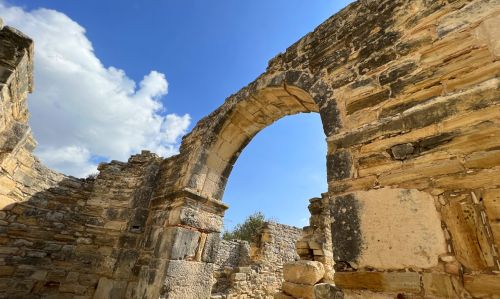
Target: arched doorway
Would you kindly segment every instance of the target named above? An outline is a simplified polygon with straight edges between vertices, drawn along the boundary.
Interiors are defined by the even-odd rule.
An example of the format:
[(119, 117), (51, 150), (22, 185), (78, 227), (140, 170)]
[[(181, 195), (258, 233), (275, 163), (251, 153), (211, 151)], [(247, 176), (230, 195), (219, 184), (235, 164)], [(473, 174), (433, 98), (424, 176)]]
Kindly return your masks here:
[[(167, 292), (174, 297), (197, 285), (198, 290), (190, 290), (197, 294), (210, 292), (211, 282), (205, 278), (211, 275), (213, 269), (211, 263), (217, 250), (224, 212), (228, 208), (221, 201), (227, 181), (235, 162), (244, 148), (257, 133), (274, 122), (288, 115), (315, 112), (320, 114), (325, 135), (329, 136), (341, 127), (340, 115), (330, 87), (320, 79), (314, 77), (307, 72), (289, 71), (260, 77), (253, 83), (227, 99), (224, 104), (208, 116), (200, 121), (190, 134), (183, 139), (179, 155), (171, 161), (166, 160), (164, 164), (165, 176), (174, 179), (166, 180), (163, 188), (168, 195), (158, 196), (158, 204), (153, 207), (159, 215), (168, 213), (168, 227), (160, 234), (155, 257), (160, 264), (154, 275), (146, 274), (141, 280), (140, 289), (147, 293), (147, 285), (166, 282), (162, 292)], [(332, 250), (327, 248), (331, 241), (328, 230), (323, 228), (318, 228), (322, 244), (326, 244), (323, 260), (329, 269), (333, 269)], [(197, 283), (182, 278), (182, 272), (193, 273), (192, 277)], [(336, 169), (330, 162), (327, 169)], [(335, 172), (327, 176), (337, 176)], [(152, 293), (151, 298), (157, 295)]]

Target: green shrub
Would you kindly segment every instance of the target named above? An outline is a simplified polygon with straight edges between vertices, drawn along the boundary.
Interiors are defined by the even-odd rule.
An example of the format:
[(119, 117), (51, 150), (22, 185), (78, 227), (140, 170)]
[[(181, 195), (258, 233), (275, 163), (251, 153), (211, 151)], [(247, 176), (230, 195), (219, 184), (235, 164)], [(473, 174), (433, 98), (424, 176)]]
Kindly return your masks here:
[(223, 234), (223, 240), (231, 240), (235, 239), (248, 241), (251, 242), (257, 242), (259, 238), (261, 232), (266, 222), (266, 218), (262, 212), (257, 212), (247, 217), (243, 223), (237, 225), (233, 230), (225, 231)]

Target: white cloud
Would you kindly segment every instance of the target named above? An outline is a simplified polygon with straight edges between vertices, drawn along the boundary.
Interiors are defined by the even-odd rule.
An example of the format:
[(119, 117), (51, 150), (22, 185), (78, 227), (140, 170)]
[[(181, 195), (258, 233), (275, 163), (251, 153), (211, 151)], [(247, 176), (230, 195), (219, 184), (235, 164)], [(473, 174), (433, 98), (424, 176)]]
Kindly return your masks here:
[(64, 14), (54, 10), (42, 9), (27, 11), (22, 8), (8, 5), (0, 0), (0, 15), (8, 25), (21, 30), (35, 40), (35, 91), (29, 98), (30, 111), (32, 116), (30, 122), (39, 145), (36, 153), (46, 165), (67, 174), (83, 176), (96, 171), (96, 164), (92, 158), (97, 156), (109, 159), (126, 160), (132, 154), (144, 149), (149, 149), (163, 156), (171, 155), (177, 152), (179, 137), (185, 134), (190, 122), (190, 115), (165, 114), (165, 108), (160, 99), (167, 94), (168, 84), (164, 74), (154, 71), (145, 76), (138, 85), (126, 75), (125, 71), (114, 67), (105, 67), (95, 55), (92, 45), (86, 36), (84, 28)]
[(38, 151), (38, 157), (41, 159), (47, 164), (57, 169), (64, 169), (70, 173), (78, 173), (89, 174), (97, 172), (95, 165), (89, 162), (91, 159), (91, 153), (85, 148), (74, 146), (68, 146), (66, 147), (61, 147), (57, 148), (45, 147), (42, 150)]

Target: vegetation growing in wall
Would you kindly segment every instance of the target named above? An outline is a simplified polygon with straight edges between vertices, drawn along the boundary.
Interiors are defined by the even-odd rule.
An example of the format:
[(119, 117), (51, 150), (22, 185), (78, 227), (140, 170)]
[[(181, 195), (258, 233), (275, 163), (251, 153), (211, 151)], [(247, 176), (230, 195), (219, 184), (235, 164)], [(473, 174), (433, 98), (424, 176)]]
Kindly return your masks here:
[(232, 230), (228, 230), (223, 233), (223, 239), (228, 240), (232, 240), (236, 239), (241, 240), (245, 240), (251, 242), (257, 242), (260, 234), (264, 226), (267, 221), (265, 215), (261, 212), (256, 212), (246, 218), (244, 222), (236, 225), (236, 227)]

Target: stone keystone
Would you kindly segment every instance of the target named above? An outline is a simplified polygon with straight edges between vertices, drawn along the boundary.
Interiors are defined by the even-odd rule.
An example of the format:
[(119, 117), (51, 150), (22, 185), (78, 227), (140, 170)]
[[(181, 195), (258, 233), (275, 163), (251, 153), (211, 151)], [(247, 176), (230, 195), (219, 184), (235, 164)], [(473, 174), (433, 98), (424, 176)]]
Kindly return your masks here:
[(317, 261), (311, 261), (301, 260), (285, 264), (283, 270), (284, 279), (289, 282), (296, 283), (300, 284), (313, 285), (319, 281), (323, 278), (325, 272), (323, 264)]

